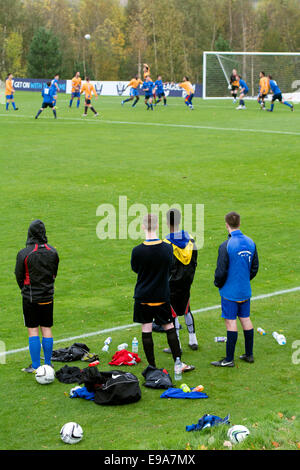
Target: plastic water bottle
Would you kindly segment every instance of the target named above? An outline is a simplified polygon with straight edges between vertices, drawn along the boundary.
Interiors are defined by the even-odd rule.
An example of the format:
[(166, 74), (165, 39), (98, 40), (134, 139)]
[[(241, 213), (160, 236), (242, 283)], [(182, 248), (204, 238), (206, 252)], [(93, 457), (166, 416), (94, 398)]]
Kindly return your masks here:
[(182, 363), (179, 357), (177, 357), (174, 366), (174, 377), (175, 381), (179, 381), (182, 380)]
[(278, 332), (273, 332), (272, 335), (276, 341), (277, 341), (279, 345), (285, 345), (286, 343), (286, 338), (281, 334), (276, 333)]
[(104, 347), (102, 349), (103, 352), (108, 352), (110, 343), (111, 343), (112, 339), (113, 338), (109, 337), (104, 341)]
[(135, 336), (132, 341), (132, 352), (134, 353), (138, 353), (138, 340)]
[(227, 337), (221, 336), (223, 337), (215, 337), (214, 340), (216, 342), (227, 342)]
[(257, 332), (261, 335), (266, 335), (265, 329), (264, 331), (263, 329), (259, 327), (258, 329), (257, 327)]

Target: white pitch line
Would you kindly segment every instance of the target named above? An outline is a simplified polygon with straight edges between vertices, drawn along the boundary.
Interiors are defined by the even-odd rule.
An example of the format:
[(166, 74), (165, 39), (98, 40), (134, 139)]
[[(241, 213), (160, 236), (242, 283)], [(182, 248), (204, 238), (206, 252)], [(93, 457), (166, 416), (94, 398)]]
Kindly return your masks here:
[[(106, 120), (101, 118), (101, 115), (99, 119), (93, 118), (94, 119), (84, 118), (78, 118), (58, 117), (58, 120), (69, 121), (73, 123), (93, 122), (95, 124), (101, 125), (102, 123), (107, 124), (129, 125), (140, 126), (148, 126), (161, 127), (176, 128), (187, 129), (210, 130), (214, 131), (237, 132), (243, 132), (256, 133), (267, 134), (300, 136), (300, 132), (261, 129), (243, 128), (236, 128), (209, 126), (186, 124), (162, 123), (151, 122), (137, 121), (132, 121)], [(19, 114), (14, 116), (20, 118), (27, 118), (29, 123), (34, 120), (28, 116)], [(40, 122), (48, 122), (49, 120), (54, 121), (53, 117), (45, 117), (43, 116)], [(0, 114), (0, 117), (12, 117), (5, 114)], [(7, 121), (10, 122), (15, 122), (13, 121)]]
[[(74, 336), (61, 339), (54, 341), (54, 344), (71, 341), (103, 334), (111, 333), (115, 331), (119, 331), (139, 326), (138, 322), (126, 325), (114, 327), (97, 331)], [(259, 300), (276, 296), (290, 293), (300, 291), (300, 286), (292, 288), (283, 290), (276, 291), (271, 293), (255, 296), (251, 298), (252, 301)], [(22, 348), (10, 350), (5, 352), (0, 352), (0, 357), (26, 351), (29, 349), (28, 346)], [(210, 311), (211, 310), (216, 310), (221, 308), (221, 305), (214, 305), (212, 306), (206, 307), (192, 311), (193, 314)]]

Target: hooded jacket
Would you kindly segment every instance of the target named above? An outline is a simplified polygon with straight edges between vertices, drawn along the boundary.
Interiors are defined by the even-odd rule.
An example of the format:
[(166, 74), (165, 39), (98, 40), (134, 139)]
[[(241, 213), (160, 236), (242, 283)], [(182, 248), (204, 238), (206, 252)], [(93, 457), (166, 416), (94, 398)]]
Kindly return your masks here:
[(196, 245), (194, 240), (187, 232), (182, 230), (182, 231), (168, 234), (164, 241), (171, 244), (173, 249), (173, 263), (171, 271), (170, 286), (171, 293), (180, 291), (181, 290), (190, 289), (193, 281), (197, 265), (197, 256), (198, 254)]
[(44, 223), (40, 220), (35, 220), (29, 225), (26, 247), (18, 252), (16, 261), (15, 272), (17, 282), (21, 290), (23, 298), (33, 303), (46, 302), (53, 300), (54, 290), (54, 283), (57, 273), (59, 261), (58, 254), (54, 247), (50, 246), (47, 242), (46, 231)]

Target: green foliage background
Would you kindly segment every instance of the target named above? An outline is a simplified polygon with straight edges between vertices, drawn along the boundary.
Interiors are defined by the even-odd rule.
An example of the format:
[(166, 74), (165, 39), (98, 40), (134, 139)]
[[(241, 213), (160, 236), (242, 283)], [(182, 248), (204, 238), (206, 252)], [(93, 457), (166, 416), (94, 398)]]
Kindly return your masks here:
[[(187, 0), (183, 2), (179, 0), (130, 0), (126, 2), (118, 0), (9, 0), (0, 0), (0, 40), (2, 47), (0, 54), (0, 74), (3, 79), (10, 70), (17, 76), (51, 77), (53, 66), (52, 61), (56, 60), (55, 65), (63, 78), (68, 78), (79, 68), (82, 74), (85, 67), (92, 78), (104, 80), (123, 80), (140, 71), (144, 62), (150, 63), (153, 74), (161, 73), (166, 80), (180, 80), (183, 73), (190, 75), (194, 82), (201, 81), (203, 50), (264, 51), (280, 51), (297, 52), (300, 47), (300, 2), (295, 0)], [(47, 54), (48, 69), (41, 63), (39, 69), (33, 68), (33, 48), (39, 28), (45, 28), (54, 40), (58, 40), (59, 52), (56, 45), (52, 52), (52, 56)], [(91, 39), (88, 43), (84, 38), (85, 33), (91, 34)]]

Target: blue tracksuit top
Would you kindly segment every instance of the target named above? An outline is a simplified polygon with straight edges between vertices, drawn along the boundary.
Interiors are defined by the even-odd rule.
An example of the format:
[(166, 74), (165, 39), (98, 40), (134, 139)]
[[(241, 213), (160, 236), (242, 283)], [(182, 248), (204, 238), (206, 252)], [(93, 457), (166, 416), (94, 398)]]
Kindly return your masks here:
[(225, 298), (234, 301), (243, 301), (248, 299), (252, 296), (250, 281), (254, 278), (258, 271), (259, 264), (256, 246), (252, 239), (246, 236), (239, 230), (234, 230), (226, 241), (220, 245), (219, 249), (217, 265), (214, 284), (219, 288), (220, 295)]

